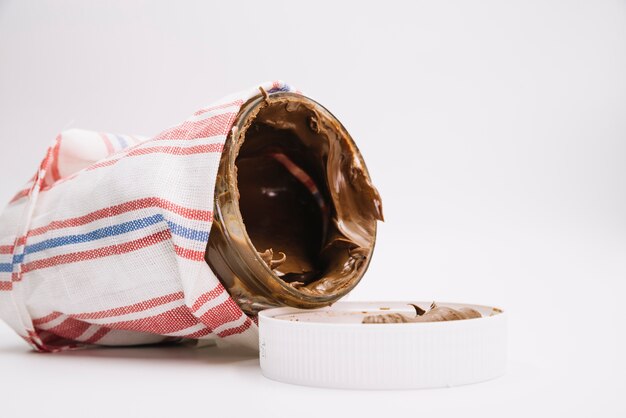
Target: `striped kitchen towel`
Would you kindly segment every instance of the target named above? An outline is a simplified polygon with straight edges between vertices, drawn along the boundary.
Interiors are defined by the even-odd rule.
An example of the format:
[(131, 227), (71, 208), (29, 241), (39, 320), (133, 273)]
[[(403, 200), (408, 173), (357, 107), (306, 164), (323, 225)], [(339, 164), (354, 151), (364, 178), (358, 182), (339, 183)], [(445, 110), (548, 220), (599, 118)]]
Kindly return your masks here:
[[(38, 351), (54, 351), (93, 344), (110, 345), (128, 345), (154, 343), (182, 338), (201, 339), (218, 339), (257, 349), (258, 337), (256, 318), (247, 317), (227, 292), (204, 260), (204, 254), (212, 222), (214, 185), (223, 145), (242, 104), (260, 91), (256, 88), (227, 97), (196, 112), (188, 119), (150, 139), (77, 130), (62, 132), (48, 150), (35, 175), (15, 196), (0, 216), (0, 317)], [(268, 92), (294, 90), (281, 81), (261, 85)]]

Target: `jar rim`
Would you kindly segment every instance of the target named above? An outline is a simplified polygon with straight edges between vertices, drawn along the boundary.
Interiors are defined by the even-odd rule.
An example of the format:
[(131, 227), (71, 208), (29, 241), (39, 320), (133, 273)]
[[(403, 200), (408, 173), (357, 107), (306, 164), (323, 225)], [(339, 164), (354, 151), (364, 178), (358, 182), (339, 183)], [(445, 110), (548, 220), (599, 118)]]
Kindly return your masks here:
[[(309, 97), (293, 92), (280, 92), (264, 93), (255, 96), (242, 105), (224, 146), (223, 161), (220, 165), (219, 171), (225, 179), (225, 186), (229, 193), (225, 194), (215, 193), (215, 205), (216, 213), (223, 221), (224, 205), (223, 196), (227, 195), (231, 197), (228, 201), (229, 211), (228, 222), (223, 222), (224, 234), (230, 237), (236, 235), (245, 241), (246, 246), (235, 246), (235, 250), (240, 257), (247, 260), (253, 259), (255, 263), (261, 266), (266, 275), (253, 275), (256, 282), (273, 296), (279, 296), (280, 302), (308, 305), (312, 307), (327, 305), (338, 300), (349, 292), (358, 284), (369, 265), (375, 244), (377, 228), (377, 222), (373, 221), (373, 232), (370, 250), (361, 274), (346, 286), (327, 294), (316, 294), (298, 289), (280, 278), (267, 264), (261, 257), (247, 232), (240, 208), (236, 161), (245, 139), (246, 131), (253, 123), (256, 117), (261, 110), (270, 104), (293, 100), (306, 105), (313, 109), (335, 125), (342, 138), (352, 150), (368, 179), (369, 175), (362, 156), (352, 138), (345, 128), (335, 116), (323, 106)], [(270, 290), (280, 288), (282, 295), (277, 295)]]

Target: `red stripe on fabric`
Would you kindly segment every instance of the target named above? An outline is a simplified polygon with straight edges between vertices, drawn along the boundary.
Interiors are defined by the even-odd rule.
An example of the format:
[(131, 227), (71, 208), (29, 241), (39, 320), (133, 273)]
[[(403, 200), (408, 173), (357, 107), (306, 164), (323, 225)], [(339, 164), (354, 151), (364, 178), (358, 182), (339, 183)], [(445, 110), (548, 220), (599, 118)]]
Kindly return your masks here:
[(72, 314), (72, 317), (78, 319), (99, 319), (124, 315), (137, 312), (143, 311), (175, 301), (184, 299), (184, 292), (177, 292), (157, 297), (125, 306), (118, 307), (110, 309), (92, 312), (76, 314)]
[(50, 267), (62, 264), (67, 264), (94, 259), (131, 252), (162, 242), (171, 238), (171, 233), (167, 230), (163, 230), (145, 237), (135, 240), (120, 244), (113, 245), (96, 249), (65, 254), (60, 255), (44, 259), (33, 261), (22, 265), (22, 273), (26, 273), (36, 270)]
[(28, 336), (22, 338), (34, 347), (37, 351), (44, 352), (58, 352), (63, 350), (76, 348), (80, 345), (69, 339), (52, 334), (44, 330), (37, 330), (37, 332), (28, 330)]
[(80, 171), (79, 171), (75, 173), (62, 178), (62, 179), (58, 180), (58, 181), (48, 185), (43, 185), (40, 187), (40, 191), (43, 192), (47, 191), (57, 186), (73, 179), (77, 177), (78, 173), (82, 172)]
[(214, 299), (226, 291), (222, 284), (220, 282), (213, 290), (206, 292), (199, 297), (194, 303), (191, 308), (192, 311), (195, 312), (208, 301)]
[(11, 254), (13, 251), (14, 246), (12, 245), (3, 245), (5, 246), (0, 246), (0, 254)]
[(72, 340), (74, 340), (84, 333), (90, 326), (90, 324), (70, 317), (66, 319), (60, 324), (54, 327), (46, 330), (49, 332), (56, 335)]
[[(28, 337), (24, 337), (28, 342), (32, 344), (35, 349), (42, 352), (52, 352), (59, 351), (59, 348), (47, 345), (44, 343), (43, 338), (39, 337), (43, 334), (50, 336), (53, 335), (45, 332), (45, 330), (38, 335), (35, 331), (27, 330)], [(64, 340), (59, 337), (55, 337), (59, 340)]]
[(51, 174), (53, 181), (57, 181), (61, 178), (59, 170), (59, 156), (62, 138), (62, 134), (59, 134), (56, 139), (55, 144), (52, 150), (52, 155)]
[(164, 153), (174, 155), (189, 155), (203, 153), (207, 153), (222, 152), (223, 148), (223, 144), (219, 143), (215, 143), (211, 144), (206, 144), (188, 147), (161, 146), (148, 148), (141, 148), (135, 149), (124, 156), (134, 156), (155, 153)]
[(251, 327), (252, 323), (253, 322), (249, 319), (251, 318), (246, 318), (246, 319), (242, 325), (235, 327), (229, 328), (218, 333), (217, 335), (220, 337), (225, 337), (236, 334), (240, 334), (244, 332)]
[[(47, 170), (49, 161), (52, 157), (52, 149), (48, 148), (46, 155), (40, 164), (39, 169), (36, 175), (38, 176), (41, 171), (43, 170)], [(45, 184), (45, 176), (41, 178), (39, 178), (39, 183), (40, 185)]]
[(193, 250), (175, 245), (174, 244), (174, 248), (177, 255), (183, 258), (195, 261), (204, 261), (204, 254), (206, 254), (202, 251), (199, 251)]
[(27, 330), (28, 339), (33, 342), (41, 342), (41, 339), (39, 335), (33, 330)]
[(104, 324), (108, 328), (120, 330), (143, 332), (155, 334), (166, 334), (176, 332), (192, 326), (196, 325), (200, 322), (194, 317), (186, 306), (181, 306), (151, 317), (144, 318), (133, 320)]
[(54, 311), (50, 314), (40, 318), (37, 318), (32, 320), (33, 325), (37, 326), (51, 321), (63, 315), (59, 312)]
[(13, 289), (13, 285), (11, 281), (0, 281), (0, 291), (10, 291)]
[(93, 344), (99, 341), (100, 340), (111, 331), (111, 329), (106, 327), (100, 327), (93, 335), (84, 341), (87, 344)]
[(24, 189), (18, 192), (9, 202), (9, 204), (13, 203), (28, 195), (30, 192), (30, 188), (26, 189)]
[(23, 340), (32, 345), (34, 345), (34, 343), (32, 339), (28, 336), (19, 335)]
[[(63, 338), (42, 330), (39, 330), (38, 336), (38, 340), (43, 344), (47, 344), (51, 342), (61, 341), (59, 340), (67, 341), (67, 340)], [(36, 341), (35, 338), (31, 337), (32, 340)]]
[(79, 345), (73, 341), (66, 338), (51, 335), (50, 337), (42, 341), (43, 345), (37, 348), (39, 351), (53, 353), (71, 349), (79, 347)]
[(82, 216), (55, 221), (53, 221), (47, 225), (30, 230), (27, 236), (37, 236), (52, 230), (80, 226), (93, 222), (100, 219), (117, 216), (121, 214), (137, 210), (153, 207), (158, 207), (164, 210), (175, 213), (187, 219), (197, 220), (211, 222), (213, 217), (212, 211), (197, 209), (192, 209), (179, 205), (167, 200), (155, 197), (147, 197), (126, 202), (113, 206), (97, 210)]
[(236, 321), (244, 315), (242, 311), (233, 299), (229, 298), (220, 304), (210, 309), (204, 314), (200, 318), (203, 324), (213, 329), (230, 322)]
[(257, 321), (259, 321), (258, 316), (254, 316), (253, 318), (252, 316), (252, 320), (255, 324), (256, 325), (258, 326), (259, 322)]
[(103, 141), (107, 150), (107, 154), (110, 155), (114, 153), (114, 151), (115, 151), (111, 141), (105, 133), (101, 133), (99, 134)]
[(161, 140), (186, 139), (195, 139), (227, 134), (232, 126), (236, 113), (229, 112), (214, 116), (198, 121), (186, 121), (179, 125), (162, 132), (152, 139), (156, 141)]
[(89, 166), (84, 170), (88, 171), (92, 171), (97, 169), (105, 167), (112, 166), (119, 162), (122, 158), (118, 158), (120, 159), (115, 159), (103, 161)]
[(222, 152), (223, 148), (223, 144), (204, 144), (206, 145), (201, 145), (189, 147), (181, 147), (163, 146), (147, 148), (138, 148), (131, 151), (117, 159), (109, 160), (94, 164), (86, 168), (87, 171), (91, 171), (100, 168), (114, 165), (120, 161), (128, 157), (143, 156), (156, 153), (172, 155), (191, 155), (198, 154)]
[(201, 109), (195, 112), (193, 116), (196, 116), (212, 111), (226, 108), (237, 105), (237, 106), (241, 106), (243, 104), (243, 100), (235, 100), (235, 101), (223, 104), (210, 107)]
[(86, 170), (90, 171), (101, 167), (110, 166), (128, 157), (142, 156), (157, 153), (173, 155), (189, 155), (207, 153), (223, 152), (223, 144), (209, 144), (187, 147), (160, 146), (148, 148), (136, 148), (117, 159), (105, 161), (89, 166)]

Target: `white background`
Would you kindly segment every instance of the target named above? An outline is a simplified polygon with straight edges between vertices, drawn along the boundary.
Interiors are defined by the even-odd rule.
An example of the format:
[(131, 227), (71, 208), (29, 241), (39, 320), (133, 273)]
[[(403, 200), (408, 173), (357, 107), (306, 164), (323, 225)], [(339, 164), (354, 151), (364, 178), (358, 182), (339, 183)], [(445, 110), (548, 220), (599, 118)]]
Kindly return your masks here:
[(32, 174), (56, 132), (69, 127), (150, 135), (187, 117), (196, 109), (224, 95), (273, 79), (285, 79), (327, 107), (344, 123), (357, 142), (384, 201), (386, 222), (380, 227), (376, 253), (366, 277), (352, 294), (351, 300), (432, 300), (495, 304), (510, 312), (509, 369), (505, 377), (483, 384), (449, 389), (394, 392), (368, 392), (315, 389), (275, 383), (262, 377), (255, 356), (207, 349), (165, 348), (97, 350), (49, 355), (35, 354), (2, 323), (0, 327), (0, 416), (192, 416), (327, 416), (337, 410), (359, 417), (403, 416), (424, 417), (626, 416), (625, 308), (626, 249), (626, 3), (622, 1), (549, 1), (277, 2), (166, 2), (0, 1), (0, 200), (6, 201)]

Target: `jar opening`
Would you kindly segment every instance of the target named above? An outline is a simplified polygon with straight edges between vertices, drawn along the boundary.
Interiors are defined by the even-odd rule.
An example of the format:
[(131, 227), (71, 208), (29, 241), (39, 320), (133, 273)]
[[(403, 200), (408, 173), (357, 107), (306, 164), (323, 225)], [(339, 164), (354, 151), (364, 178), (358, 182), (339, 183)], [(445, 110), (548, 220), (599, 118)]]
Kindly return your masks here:
[(348, 133), (335, 117), (319, 104), (304, 96), (292, 93), (274, 93), (257, 97), (244, 104), (225, 146), (217, 176), (215, 217), (207, 248), (207, 262), (242, 308), (248, 312), (282, 304), (306, 308), (328, 305), (342, 297), (357, 284), (368, 267), (375, 241), (377, 220), (383, 220), (380, 197), (372, 184), (361, 155)]
[(327, 240), (331, 213), (335, 212), (327, 185), (325, 171), (325, 156), (327, 149), (315, 131), (316, 118), (302, 105), (275, 104), (261, 109), (248, 128), (236, 160), (240, 211), (248, 236), (261, 257), (278, 277), (296, 288), (307, 285), (322, 277), (326, 267), (321, 253)]

